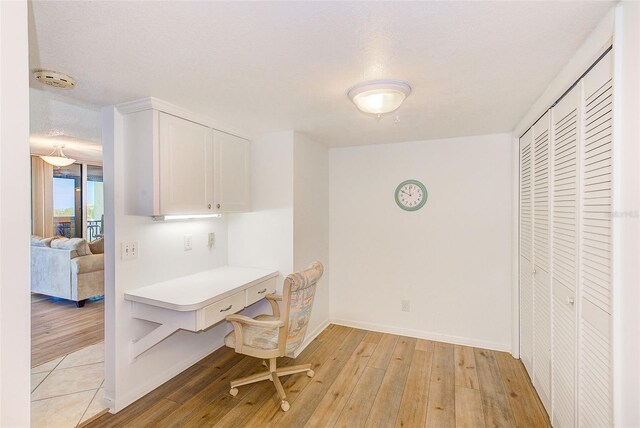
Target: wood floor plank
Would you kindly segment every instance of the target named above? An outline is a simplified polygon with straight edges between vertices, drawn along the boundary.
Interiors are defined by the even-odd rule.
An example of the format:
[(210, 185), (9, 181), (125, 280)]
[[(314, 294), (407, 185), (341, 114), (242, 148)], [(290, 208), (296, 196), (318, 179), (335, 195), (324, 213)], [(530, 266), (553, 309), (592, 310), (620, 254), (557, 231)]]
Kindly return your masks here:
[(404, 337), (399, 337), (381, 385), (378, 392), (365, 426), (370, 427), (385, 427), (394, 426), (399, 410), (416, 344), (416, 339)]
[(397, 427), (424, 427), (426, 423), (427, 405), (433, 353), (433, 341), (418, 340), (413, 355), (406, 385), (395, 425)]
[(477, 373), (473, 348), (459, 345), (454, 345), (455, 371), (455, 385), (474, 389), (479, 389)]
[(427, 418), (426, 427), (442, 428), (455, 426), (455, 381), (454, 352), (453, 345), (438, 342), (434, 346), (433, 360), (427, 406)]
[(104, 340), (104, 299), (88, 300), (83, 308), (77, 308), (75, 302), (32, 293), (31, 302), (31, 366), (34, 367)]
[(347, 402), (351, 394), (362, 374), (376, 346), (375, 342), (367, 341), (363, 340), (347, 362), (335, 381), (333, 382), (321, 401), (318, 405), (305, 425), (307, 427), (329, 427), (334, 425)]
[(493, 351), (475, 348), (474, 352), (476, 363), (479, 385), (481, 393), (486, 427), (496, 427), (515, 426), (515, 422), (511, 408), (505, 392), (500, 373)]
[[(349, 339), (354, 337), (352, 333), (354, 329), (341, 326), (335, 326), (332, 330), (332, 335), (321, 341), (320, 345), (313, 354), (301, 355), (295, 359), (294, 364), (312, 364), (312, 369), (317, 372), (328, 359), (332, 357), (335, 352), (342, 347), (343, 343)], [(281, 418), (280, 399), (274, 390), (267, 401), (260, 407), (256, 411), (252, 418), (248, 422), (249, 426), (272, 426), (273, 423)], [(281, 379), (290, 404), (294, 403), (300, 392), (310, 383), (311, 379), (304, 375), (294, 375)]]
[(494, 352), (501, 376), (514, 417), (515, 421), (517, 427), (550, 427), (549, 420), (543, 407), (538, 404), (537, 395), (530, 382), (527, 375), (522, 371), (521, 366), (517, 360), (507, 353), (501, 352)]
[(399, 336), (388, 334), (383, 334), (369, 362), (370, 367), (379, 369), (386, 370), (388, 364), (390, 360), (398, 340)]
[(483, 413), (482, 400), (481, 394), (479, 390), (456, 385), (455, 390), (455, 402), (456, 428), (485, 428), (485, 422)]
[(380, 369), (367, 366), (353, 391), (349, 400), (342, 411), (334, 427), (337, 428), (352, 428), (364, 426), (367, 420), (376, 396), (385, 374), (385, 370)]
[[(453, 345), (382, 334), (371, 334), (367, 331), (332, 325), (321, 333), (296, 359), (286, 358), (278, 359), (278, 366), (312, 363), (317, 375), (311, 380), (303, 373), (281, 378), (292, 407), (286, 414), (280, 410), (280, 401), (271, 382), (266, 381), (240, 387), (236, 398), (229, 395), (230, 381), (265, 369), (258, 359), (236, 355), (233, 349), (221, 348), (115, 415), (105, 414), (88, 423), (90, 427), (288, 427), (360, 427), (368, 425), (407, 427), (515, 427), (549, 427), (548, 422), (534, 413), (539, 409), (535, 392), (519, 362), (507, 354), (479, 349), (473, 350), (479, 390), (455, 384), (460, 356)], [(375, 354), (376, 363), (386, 368), (372, 367), (371, 362)], [(392, 343), (392, 352), (387, 351)]]

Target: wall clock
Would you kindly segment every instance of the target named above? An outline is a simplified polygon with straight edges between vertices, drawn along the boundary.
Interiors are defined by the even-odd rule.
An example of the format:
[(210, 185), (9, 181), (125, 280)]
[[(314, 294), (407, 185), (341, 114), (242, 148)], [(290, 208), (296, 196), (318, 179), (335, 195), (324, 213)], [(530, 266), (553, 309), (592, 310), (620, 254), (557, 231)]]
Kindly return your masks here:
[(423, 207), (427, 201), (428, 195), (427, 189), (420, 181), (414, 180), (406, 180), (398, 185), (395, 192), (395, 199), (398, 206), (402, 209), (408, 211), (416, 211)]

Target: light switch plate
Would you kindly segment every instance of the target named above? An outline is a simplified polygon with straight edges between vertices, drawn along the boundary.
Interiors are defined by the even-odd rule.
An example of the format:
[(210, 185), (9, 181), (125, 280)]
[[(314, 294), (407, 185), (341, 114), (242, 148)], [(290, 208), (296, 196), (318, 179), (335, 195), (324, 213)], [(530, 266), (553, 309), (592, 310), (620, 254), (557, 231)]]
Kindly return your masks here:
[(210, 232), (209, 234), (208, 232), (208, 246), (209, 248), (213, 248), (215, 244), (215, 234), (214, 232)]
[(192, 250), (192, 235), (184, 235), (184, 251), (188, 251)]

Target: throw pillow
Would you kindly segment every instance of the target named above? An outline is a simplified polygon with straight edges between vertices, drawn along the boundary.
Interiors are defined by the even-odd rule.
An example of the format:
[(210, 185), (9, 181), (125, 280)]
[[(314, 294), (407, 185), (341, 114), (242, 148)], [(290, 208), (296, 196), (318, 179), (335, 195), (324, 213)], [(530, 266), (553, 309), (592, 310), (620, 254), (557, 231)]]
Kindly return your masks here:
[(101, 237), (91, 242), (89, 242), (89, 247), (91, 251), (92, 254), (103, 254), (104, 252), (104, 238)]

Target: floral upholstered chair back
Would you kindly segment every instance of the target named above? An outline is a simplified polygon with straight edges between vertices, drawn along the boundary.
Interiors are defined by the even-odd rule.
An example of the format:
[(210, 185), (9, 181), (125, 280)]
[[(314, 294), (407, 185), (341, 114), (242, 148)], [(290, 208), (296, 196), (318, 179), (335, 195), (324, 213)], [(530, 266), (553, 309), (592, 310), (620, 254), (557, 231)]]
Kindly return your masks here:
[(323, 272), (323, 268), (322, 264), (318, 262), (314, 262), (310, 267), (303, 271), (291, 274), (286, 277), (284, 283), (283, 296), (289, 296), (288, 303), (285, 299), (285, 306), (284, 319), (288, 319), (288, 331), (281, 331), (286, 334), (286, 356), (292, 356), (295, 350), (301, 346), (304, 340), (312, 309), (316, 289), (316, 285), (322, 276)]

